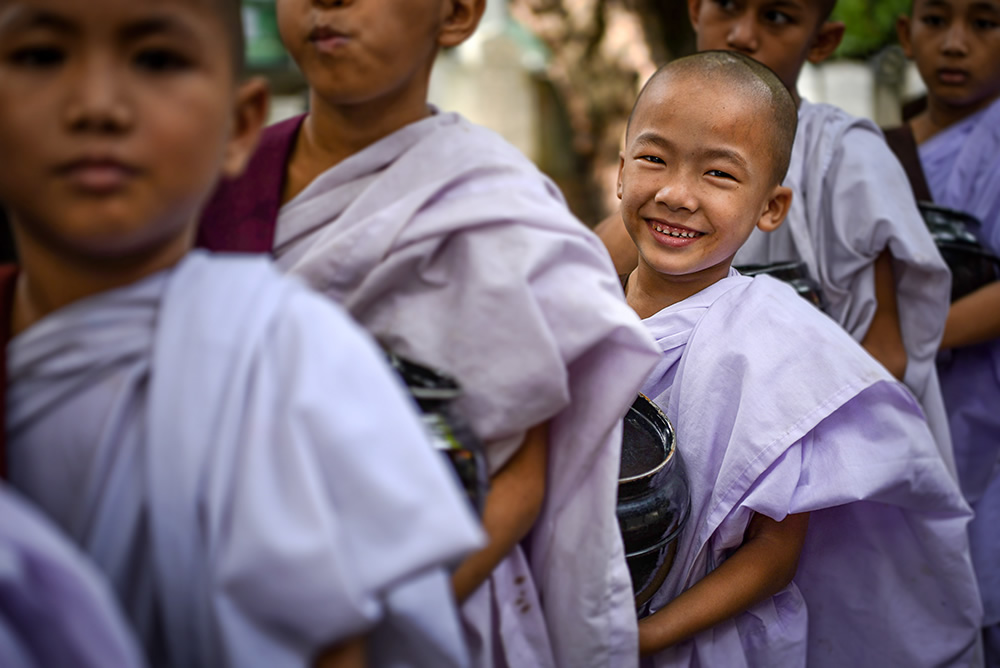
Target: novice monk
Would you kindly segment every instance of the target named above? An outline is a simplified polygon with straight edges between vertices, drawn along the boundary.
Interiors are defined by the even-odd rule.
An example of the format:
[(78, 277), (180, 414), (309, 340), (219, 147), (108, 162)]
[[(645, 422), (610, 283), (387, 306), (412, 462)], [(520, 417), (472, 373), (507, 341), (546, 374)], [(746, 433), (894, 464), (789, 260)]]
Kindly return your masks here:
[(278, 276), (264, 259), (190, 254), (198, 213), (221, 174), (237, 174), (251, 150), (267, 104), (261, 82), (239, 83), (242, 50), (239, 0), (0, 0), (0, 199), (8, 206), (22, 264), (20, 274), (0, 286), (7, 344), (6, 463), (11, 482), (50, 515), (106, 574), (154, 666), (303, 666), (323, 654), (324, 665), (358, 665), (359, 644), (348, 641), (373, 629), (372, 665), (462, 666), (464, 652), (446, 569), (478, 545), (479, 530), (452, 477), (429, 446), (410, 403), (371, 341), (340, 311), (295, 281)]
[[(820, 63), (833, 53), (842, 38), (844, 25), (827, 21), (835, 0), (740, 0), (732, 2), (689, 0), (689, 10), (699, 50), (720, 49), (737, 51), (764, 63), (777, 73), (798, 104), (798, 127), (786, 184), (795, 194), (786, 224), (773, 233), (754, 232), (736, 257), (735, 266), (793, 261), (804, 262), (822, 290), (828, 314), (917, 395), (948, 466), (953, 469), (950, 439), (934, 363), (948, 307), (949, 273), (921, 219), (902, 170), (873, 122), (856, 118), (835, 107), (801, 100), (795, 87), (804, 62)], [(635, 266), (635, 255), (617, 215), (603, 222), (598, 231), (613, 254), (620, 273)]]
[(648, 82), (633, 110), (617, 184), (623, 220), (638, 249), (638, 267), (626, 278), (627, 299), (660, 343), (663, 358), (643, 389), (672, 419), (689, 476), (692, 510), (672, 568), (653, 602), (653, 614), (640, 622), (640, 648), (654, 666), (860, 667), (973, 665), (980, 659), (976, 628), (981, 614), (965, 533), (969, 512), (911, 395), (834, 323), (775, 279), (743, 277), (729, 267), (753, 229), (776, 230), (789, 208), (793, 193), (780, 185), (788, 166), (797, 115), (793, 99), (774, 73), (748, 57), (728, 52), (708, 52), (669, 64)]
[[(928, 90), (926, 110), (912, 119), (908, 125), (918, 145), (922, 171), (935, 202), (946, 207), (967, 211), (982, 221), (979, 240), (991, 252), (1000, 256), (1000, 0), (918, 0), (913, 6), (911, 16), (901, 18), (898, 35), (908, 55), (914, 59)], [(952, 432), (959, 478), (965, 497), (976, 513), (969, 530), (972, 554), (984, 602), (988, 666), (1000, 666), (1000, 282), (994, 282), (953, 303), (941, 347), (948, 350), (940, 357), (938, 368)]]
[(627, 666), (637, 661), (634, 606), (615, 513), (621, 418), (656, 358), (650, 339), (624, 302), (614, 271), (599, 240), (571, 215), (556, 187), (516, 150), (493, 133), (426, 105), (429, 75), (438, 49), (459, 44), (473, 33), (484, 8), (483, 0), (369, 0), (350, 2), (279, 0), (277, 10), (282, 39), (310, 83), (310, 114), (270, 128), (242, 180), (223, 184), (204, 216), (199, 240), (209, 248), (273, 251), (279, 268), (299, 276), (347, 309), (391, 350), (454, 375), (466, 391), (462, 406), (486, 446), (493, 480), (483, 519), (491, 544), (460, 567), (454, 578), (476, 666), (548, 667)]
[(0, 484), (0, 629), (0, 666), (7, 668), (47, 668), (53, 666), (72, 666), (78, 668), (137, 668), (143, 664), (137, 646), (106, 584), (89, 563), (51, 525), (49, 521), (20, 499), (4, 485)]

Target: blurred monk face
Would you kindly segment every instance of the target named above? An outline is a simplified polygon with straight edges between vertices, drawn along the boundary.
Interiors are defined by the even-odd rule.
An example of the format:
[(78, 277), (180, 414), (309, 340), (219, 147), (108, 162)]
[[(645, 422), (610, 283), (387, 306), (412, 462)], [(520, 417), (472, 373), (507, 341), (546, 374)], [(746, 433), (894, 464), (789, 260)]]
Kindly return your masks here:
[(914, 59), (930, 95), (936, 102), (952, 107), (968, 109), (974, 111), (987, 106), (1000, 95), (1000, 0), (917, 0), (914, 4), (912, 17), (901, 17), (898, 28), (900, 40), (908, 56)]
[[(756, 226), (769, 231), (781, 224), (791, 192), (776, 185), (768, 138), (771, 126), (761, 104), (733, 85), (703, 80), (696, 75), (672, 72), (653, 82), (643, 94), (634, 113), (620, 162), (618, 189), (625, 226), (639, 250), (640, 262), (660, 275), (688, 282), (701, 282), (702, 288), (726, 277), (733, 257)], [(786, 193), (785, 210), (770, 211), (771, 198), (778, 192)]]
[(282, 41), (305, 75), (315, 96), (331, 106), (369, 105), (379, 114), (390, 113), (393, 107), (404, 108), (416, 103), (425, 105), (430, 72), (439, 48), (458, 45), (474, 32), (485, 5), (485, 0), (277, 0), (278, 23)]
[(843, 34), (843, 24), (825, 22), (821, 2), (817, 0), (688, 0), (690, 18), (697, 36), (697, 49), (738, 51), (766, 65), (776, 73), (789, 90), (794, 91), (800, 71), (806, 61), (817, 63), (828, 57), (836, 48)]
[(241, 145), (236, 132), (237, 87), (224, 23), (209, 1), (197, 0), (0, 0), (0, 177), (0, 198), (7, 206), (17, 229), (50, 247), (81, 256), (114, 257), (151, 251), (193, 231), (196, 214), (224, 169), (238, 169), (251, 145)]

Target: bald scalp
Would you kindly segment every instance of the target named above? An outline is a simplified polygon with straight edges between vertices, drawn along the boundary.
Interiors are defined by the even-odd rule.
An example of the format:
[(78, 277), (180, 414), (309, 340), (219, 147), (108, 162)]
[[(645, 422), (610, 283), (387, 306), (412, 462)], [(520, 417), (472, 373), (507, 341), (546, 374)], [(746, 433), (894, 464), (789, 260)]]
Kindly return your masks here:
[(797, 107), (792, 95), (773, 71), (757, 61), (737, 52), (725, 51), (706, 51), (672, 61), (653, 74), (640, 91), (628, 121), (626, 142), (630, 136), (631, 126), (637, 110), (644, 101), (647, 91), (658, 85), (681, 85), (686, 80), (711, 81), (713, 85), (720, 85), (719, 90), (739, 90), (741, 94), (753, 99), (760, 111), (761, 116), (769, 121), (768, 144), (775, 184), (780, 184), (784, 179), (788, 169), (798, 121)]

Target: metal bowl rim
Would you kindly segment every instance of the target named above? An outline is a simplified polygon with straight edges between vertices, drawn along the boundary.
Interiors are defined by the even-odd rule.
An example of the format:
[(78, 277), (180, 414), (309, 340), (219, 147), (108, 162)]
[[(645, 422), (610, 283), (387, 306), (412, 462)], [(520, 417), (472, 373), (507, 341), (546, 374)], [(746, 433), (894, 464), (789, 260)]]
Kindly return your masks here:
[(659, 406), (645, 395), (640, 392), (639, 397), (644, 398), (656, 412), (657, 416), (663, 420), (670, 428), (670, 438), (667, 444), (668, 450), (664, 460), (654, 468), (639, 475), (618, 479), (618, 485), (626, 484), (650, 478), (654, 476), (672, 463), (676, 449), (676, 433), (672, 423)]

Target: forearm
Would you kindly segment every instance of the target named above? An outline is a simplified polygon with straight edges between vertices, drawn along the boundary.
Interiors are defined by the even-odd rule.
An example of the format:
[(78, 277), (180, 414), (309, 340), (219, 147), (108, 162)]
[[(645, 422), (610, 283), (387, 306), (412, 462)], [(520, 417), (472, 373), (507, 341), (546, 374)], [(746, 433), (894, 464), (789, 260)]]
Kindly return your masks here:
[(887, 249), (877, 259), (875, 265), (875, 282), (876, 310), (871, 323), (861, 343), (863, 347), (895, 377), (902, 380), (905, 375), (908, 359), (902, 336), (897, 305), (895, 279), (892, 267), (892, 257)]
[(362, 636), (344, 642), (325, 650), (321, 654), (313, 663), (314, 668), (363, 668), (367, 666), (365, 646), (365, 640)]
[(638, 251), (626, 228), (620, 212), (616, 211), (596, 226), (594, 231), (605, 245), (613, 261), (616, 271), (620, 275), (631, 273), (636, 267), (638, 263)]
[(953, 303), (949, 312), (941, 345), (941, 349), (947, 349), (978, 344), (1000, 338), (1000, 280), (985, 286)]
[(545, 479), (547, 468), (548, 424), (544, 423), (529, 430), (520, 449), (504, 467), (493, 476), (483, 512), (483, 526), (488, 538), (487, 546), (462, 562), (451, 578), (456, 597), (460, 604), (485, 581), (496, 567), (527, 534), (534, 524), (541, 510), (545, 494)]
[[(745, 611), (755, 604), (782, 591), (794, 577), (808, 522), (808, 514), (789, 515), (781, 524), (756, 515), (743, 544), (721, 565), (656, 613), (640, 621), (640, 654), (645, 655), (653, 654), (714, 626)], [(755, 523), (759, 525), (765, 522), (778, 530), (753, 533)]]

